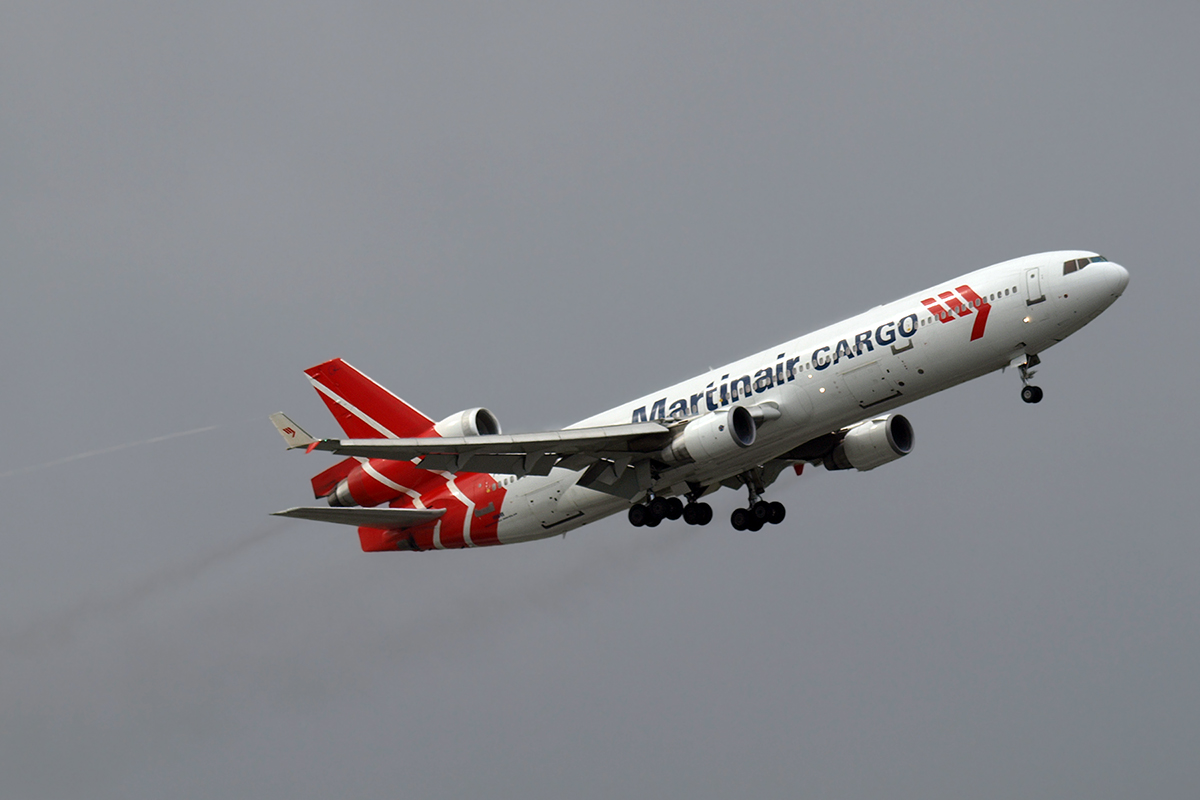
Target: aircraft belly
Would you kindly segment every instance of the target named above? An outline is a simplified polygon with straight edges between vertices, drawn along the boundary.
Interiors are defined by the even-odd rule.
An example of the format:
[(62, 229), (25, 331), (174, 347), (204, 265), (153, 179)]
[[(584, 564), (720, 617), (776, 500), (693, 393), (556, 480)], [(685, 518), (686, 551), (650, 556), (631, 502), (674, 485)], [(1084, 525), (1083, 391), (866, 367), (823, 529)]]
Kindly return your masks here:
[(627, 500), (574, 485), (580, 474), (556, 468), (551, 475), (543, 479), (527, 478), (522, 481), (536, 481), (520, 494), (510, 492), (511, 506), (506, 502), (496, 528), (499, 542), (504, 544), (528, 541), (556, 536), (608, 515), (629, 508)]

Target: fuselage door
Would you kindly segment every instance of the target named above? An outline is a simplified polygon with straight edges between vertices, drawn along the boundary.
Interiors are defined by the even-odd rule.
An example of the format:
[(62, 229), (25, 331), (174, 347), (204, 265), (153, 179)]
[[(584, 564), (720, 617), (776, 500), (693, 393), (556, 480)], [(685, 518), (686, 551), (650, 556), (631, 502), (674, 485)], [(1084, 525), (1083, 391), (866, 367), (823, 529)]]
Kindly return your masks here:
[(1040, 272), (1040, 267), (1030, 267), (1025, 270), (1025, 278), (1027, 294), (1027, 305), (1033, 305), (1045, 300), (1045, 295), (1041, 287)]

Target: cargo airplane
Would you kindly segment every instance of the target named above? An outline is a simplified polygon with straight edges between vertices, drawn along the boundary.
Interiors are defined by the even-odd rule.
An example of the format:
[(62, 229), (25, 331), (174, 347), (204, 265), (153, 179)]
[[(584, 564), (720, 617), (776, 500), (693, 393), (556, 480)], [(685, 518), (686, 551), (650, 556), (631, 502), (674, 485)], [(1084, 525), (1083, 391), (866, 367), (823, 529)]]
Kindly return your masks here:
[(311, 479), (315, 497), (327, 499), (328, 506), (290, 508), (277, 515), (357, 526), (363, 551), (431, 550), (509, 544), (554, 536), (624, 510), (632, 525), (653, 527), (668, 519), (701, 526), (712, 521), (713, 509), (703, 498), (723, 487), (746, 491), (747, 503), (732, 512), (730, 523), (737, 530), (755, 530), (784, 521), (785, 506), (764, 499), (765, 490), (789, 467), (800, 473), (805, 464), (866, 471), (907, 455), (914, 445), (913, 427), (895, 408), (985, 374), (1010, 367), (1018, 371), (1025, 403), (1039, 403), (1044, 392), (1030, 382), (1041, 353), (1094, 319), (1120, 296), (1128, 284), (1128, 271), (1092, 251), (1061, 251), (1031, 255), (983, 268), (665, 388), (557, 431), (505, 435), (495, 415), (484, 408), (467, 409), (435, 422), (339, 358), (305, 371), (348, 439), (315, 439), (282, 413), (270, 416), (290, 448), (327, 451), (345, 458)]

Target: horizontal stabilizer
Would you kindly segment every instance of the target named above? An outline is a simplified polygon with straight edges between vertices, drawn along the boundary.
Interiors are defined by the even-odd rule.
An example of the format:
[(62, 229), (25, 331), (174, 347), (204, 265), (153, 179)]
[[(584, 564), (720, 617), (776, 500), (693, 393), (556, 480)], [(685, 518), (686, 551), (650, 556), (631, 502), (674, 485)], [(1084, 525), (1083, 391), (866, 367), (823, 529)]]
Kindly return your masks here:
[(445, 513), (445, 509), (369, 508), (305, 507), (295, 507), (272, 514), (278, 516), (374, 528), (382, 530), (400, 530), (418, 526), (439, 518)]
[(287, 443), (289, 449), (305, 448), (317, 441), (284, 414), (280, 411), (270, 415), (270, 419)]

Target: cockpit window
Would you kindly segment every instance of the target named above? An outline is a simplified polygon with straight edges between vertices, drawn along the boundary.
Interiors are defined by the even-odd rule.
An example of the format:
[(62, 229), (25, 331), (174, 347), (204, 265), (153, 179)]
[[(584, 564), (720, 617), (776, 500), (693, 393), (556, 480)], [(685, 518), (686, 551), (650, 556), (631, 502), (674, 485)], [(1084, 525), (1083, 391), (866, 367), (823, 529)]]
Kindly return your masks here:
[(1063, 268), (1063, 274), (1065, 275), (1082, 269), (1090, 263), (1103, 262), (1108, 262), (1107, 258), (1101, 255), (1086, 257), (1065, 261)]
[(1090, 263), (1101, 262), (1105, 262), (1109, 260), (1103, 256), (1095, 256), (1091, 257), (1086, 257), (1065, 261), (1063, 268), (1063, 274), (1065, 275), (1082, 269)]

